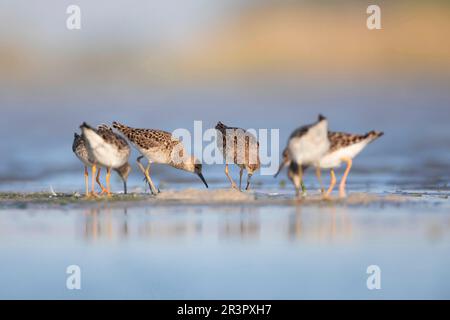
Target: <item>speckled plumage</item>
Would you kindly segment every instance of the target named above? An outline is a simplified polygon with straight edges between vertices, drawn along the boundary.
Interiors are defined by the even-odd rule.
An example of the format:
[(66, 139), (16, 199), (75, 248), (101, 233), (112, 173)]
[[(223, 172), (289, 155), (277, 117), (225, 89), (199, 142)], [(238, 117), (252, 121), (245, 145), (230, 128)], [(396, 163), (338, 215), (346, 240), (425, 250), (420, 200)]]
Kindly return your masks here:
[[(371, 142), (376, 139), (383, 135), (383, 132), (371, 131), (363, 135), (346, 133), (342, 132), (335, 132), (329, 131), (328, 135), (330, 142), (330, 148), (325, 156), (332, 154), (340, 149), (345, 148), (363, 141)], [(282, 159), (279, 170), (275, 175), (276, 176), (278, 175), (282, 168), (290, 164), (290, 160), (288, 150), (289, 149), (285, 148), (282, 153)], [(307, 165), (303, 168), (306, 169)]]
[(326, 155), (322, 157), (316, 167), (318, 177), (320, 182), (320, 168), (330, 169), (331, 179), (330, 186), (325, 194), (327, 198), (332, 192), (336, 182), (334, 169), (340, 166), (343, 161), (347, 164), (346, 169), (339, 185), (339, 193), (341, 197), (345, 197), (346, 193), (346, 181), (352, 166), (352, 159), (357, 155), (371, 142), (384, 134), (381, 132), (370, 131), (368, 134), (362, 135), (351, 134), (340, 132), (330, 132), (329, 136), (332, 143), (332, 147)]
[(86, 147), (86, 143), (82, 136), (76, 133), (74, 133), (74, 138), (72, 148), (72, 150), (79, 159), (81, 161), (87, 166), (92, 166), (93, 160), (89, 158), (89, 154)]
[(108, 195), (110, 192), (109, 182), (111, 169), (115, 169), (124, 182), (124, 193), (127, 192), (126, 182), (131, 169), (128, 160), (131, 153), (131, 149), (126, 139), (117, 134), (108, 126), (104, 124), (100, 125), (95, 129), (84, 122), (80, 127), (82, 131), (82, 137), (85, 141), (85, 144), (88, 154), (89, 161), (91, 162), (96, 166), (107, 168), (107, 177), (106, 175)]
[[(94, 164), (94, 160), (90, 157), (87, 148), (86, 142), (82, 135), (77, 134), (79, 133), (74, 133), (74, 138), (72, 146), (72, 150), (79, 160), (84, 164), (85, 168), (84, 173), (86, 192), (86, 196), (89, 196), (88, 185), (88, 167), (92, 168)], [(96, 177), (96, 181), (100, 187), (104, 190), (104, 188), (99, 179), (100, 173), (100, 168)], [(94, 179), (92, 183), (94, 186)], [(95, 193), (93, 186), (93, 193)]]
[(330, 149), (321, 159), (317, 165), (317, 167), (322, 168), (334, 168), (339, 167), (343, 159), (352, 159), (364, 149), (366, 145), (384, 134), (381, 132), (371, 131), (363, 135), (352, 134), (341, 132), (329, 132), (328, 134), (331, 144)]
[[(222, 139), (217, 141), (219, 150), (222, 152), (225, 160), (230, 160), (241, 168), (245, 169), (250, 172), (254, 172), (260, 168), (259, 149), (259, 143), (254, 135), (253, 135), (244, 129), (236, 127), (231, 127), (226, 125), (219, 121), (214, 129), (221, 133)], [(244, 149), (243, 151), (238, 149), (238, 141), (245, 141)], [(234, 140), (232, 145), (227, 144), (227, 140)]]
[(240, 168), (239, 179), (239, 189), (241, 189), (243, 170), (246, 170), (248, 174), (247, 180), (246, 191), (249, 187), (251, 178), (255, 171), (260, 168), (259, 147), (259, 143), (254, 135), (253, 135), (248, 131), (241, 128), (228, 126), (219, 121), (215, 127), (218, 133), (217, 145), (218, 149), (222, 152), (225, 163), (225, 173), (231, 184), (232, 188), (238, 188), (229, 174), (228, 166), (231, 162), (235, 164)]
[(339, 149), (347, 147), (353, 144), (358, 143), (367, 139), (368, 140), (372, 141), (384, 134), (381, 132), (371, 131), (363, 135), (353, 134), (342, 132), (328, 132), (328, 136), (330, 140), (331, 146), (330, 144), (330, 149), (328, 153), (329, 154)]
[(86, 143), (86, 147), (89, 154), (89, 158), (93, 160), (93, 162), (100, 166), (108, 168), (116, 169), (127, 163), (131, 150), (131, 149), (127, 141), (119, 135), (113, 132), (112, 128), (104, 124), (98, 126), (96, 129), (91, 127), (84, 123), (81, 127), (83, 132), (82, 136)]
[(117, 122), (113, 122), (113, 127), (120, 131), (132, 144), (136, 146), (138, 150), (152, 162), (167, 164), (180, 169), (184, 169), (182, 163), (173, 159), (172, 154), (174, 150), (178, 151), (178, 154), (181, 158), (185, 156), (186, 151), (180, 140), (176, 138), (170, 133), (162, 130), (133, 128), (123, 125)]
[(143, 168), (140, 162), (141, 157), (138, 158), (138, 164), (146, 177), (153, 194), (158, 192), (151, 179), (149, 172), (150, 164), (155, 163), (166, 164), (176, 168), (197, 174), (206, 186), (208, 186), (202, 174), (202, 164), (193, 156), (188, 155), (181, 141), (168, 132), (162, 130), (152, 129), (142, 129), (129, 127), (117, 122), (113, 122), (113, 127), (122, 133), (138, 150), (142, 155), (146, 157), (149, 163), (146, 170)]
[(124, 152), (129, 153), (131, 149), (127, 141), (121, 136), (115, 133), (114, 132), (111, 127), (105, 124), (102, 124), (97, 127), (97, 133), (103, 138), (105, 142), (113, 145), (116, 146), (119, 151), (120, 152)]
[[(112, 128), (104, 124), (102, 124), (97, 127), (96, 131), (106, 142), (117, 145), (119, 150), (130, 151), (129, 145), (126, 140), (112, 131)], [(82, 135), (75, 133), (72, 148), (72, 150), (76, 155), (85, 165), (90, 166), (94, 163), (93, 157), (89, 155), (86, 142)]]
[[(363, 135), (355, 134), (351, 134), (343, 132), (333, 132), (329, 131), (328, 136), (330, 143), (329, 151), (315, 164), (316, 169), (316, 173), (318, 176), (319, 182), (321, 182), (320, 173), (320, 169), (331, 169), (332, 182), (326, 194), (328, 197), (333, 189), (335, 182), (335, 175), (333, 169), (339, 167), (343, 161), (347, 162), (347, 168), (340, 185), (340, 195), (345, 197), (345, 187), (346, 179), (352, 164), (352, 159), (364, 149), (366, 145), (375, 140), (383, 135), (383, 132), (371, 131)], [(283, 158), (278, 171), (275, 176), (278, 175), (281, 170), (284, 166), (291, 166), (291, 160), (287, 148), (283, 151), (282, 158)], [(306, 165), (303, 169), (304, 170), (308, 169)]]

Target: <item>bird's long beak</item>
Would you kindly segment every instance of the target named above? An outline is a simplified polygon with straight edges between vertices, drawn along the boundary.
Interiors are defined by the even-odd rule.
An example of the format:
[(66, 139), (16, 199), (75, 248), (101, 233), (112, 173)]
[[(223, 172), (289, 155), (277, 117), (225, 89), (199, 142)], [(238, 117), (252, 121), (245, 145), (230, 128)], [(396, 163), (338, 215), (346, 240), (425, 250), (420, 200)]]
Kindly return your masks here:
[(252, 176), (252, 174), (248, 174), (247, 183), (245, 190), (248, 190), (250, 185), (250, 180)]
[(125, 181), (123, 182), (124, 186), (124, 194), (127, 194), (127, 182)]
[(208, 188), (208, 185), (203, 175), (201, 174), (203, 173), (197, 173), (197, 174), (204, 184), (205, 184), (206, 188)]
[(275, 173), (274, 178), (276, 178), (279, 174), (286, 164), (286, 163), (284, 160), (280, 165), (277, 172)]

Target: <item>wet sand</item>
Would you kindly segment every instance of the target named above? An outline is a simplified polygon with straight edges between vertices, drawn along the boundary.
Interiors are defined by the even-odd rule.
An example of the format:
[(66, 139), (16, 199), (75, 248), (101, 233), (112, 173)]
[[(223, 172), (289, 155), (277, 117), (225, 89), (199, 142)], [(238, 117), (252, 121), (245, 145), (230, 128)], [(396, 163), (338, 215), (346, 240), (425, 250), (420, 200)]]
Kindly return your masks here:
[(364, 193), (352, 193), (344, 198), (333, 196), (326, 199), (319, 194), (308, 195), (298, 198), (284, 194), (256, 192), (252, 191), (244, 192), (233, 189), (202, 190), (196, 189), (187, 189), (185, 190), (167, 190), (155, 195), (141, 193), (123, 194), (114, 194), (109, 197), (105, 196), (93, 197), (88, 198), (78, 193), (46, 193), (42, 192), (28, 193), (0, 193), (0, 208), (49, 207), (71, 206), (77, 208), (89, 207), (106, 204), (112, 207), (137, 207), (149, 205), (199, 205), (209, 207), (228, 205), (271, 206), (288, 206), (292, 205), (317, 206), (355, 206), (378, 205), (398, 205), (412, 203), (417, 203), (420, 198), (417, 194), (409, 194), (399, 195), (391, 194), (383, 195)]

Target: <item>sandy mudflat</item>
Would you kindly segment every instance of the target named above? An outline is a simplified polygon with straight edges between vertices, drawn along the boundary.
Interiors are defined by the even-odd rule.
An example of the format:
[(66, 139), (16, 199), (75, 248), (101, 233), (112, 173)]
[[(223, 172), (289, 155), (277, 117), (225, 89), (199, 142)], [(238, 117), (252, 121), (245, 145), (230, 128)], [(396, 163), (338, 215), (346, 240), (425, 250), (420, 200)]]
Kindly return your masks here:
[(342, 199), (336, 196), (324, 200), (320, 194), (314, 194), (298, 199), (290, 195), (274, 193), (251, 192), (242, 192), (230, 189), (201, 190), (197, 189), (186, 189), (184, 190), (166, 190), (156, 195), (136, 193), (126, 195), (116, 194), (109, 198), (105, 196), (87, 199), (83, 196), (77, 193), (72, 194), (64, 193), (53, 194), (47, 193), (0, 193), (0, 208), (22, 208), (30, 206), (51, 207), (69, 206), (76, 207), (95, 206), (99, 204), (114, 206), (125, 206), (129, 207), (151, 205), (201, 205), (210, 206), (233, 205), (300, 205), (319, 206), (333, 205), (352, 206), (378, 204), (382, 205), (387, 204), (396, 205), (417, 202), (417, 197), (406, 195), (397, 195), (393, 194), (381, 195), (362, 193), (352, 193), (346, 198)]

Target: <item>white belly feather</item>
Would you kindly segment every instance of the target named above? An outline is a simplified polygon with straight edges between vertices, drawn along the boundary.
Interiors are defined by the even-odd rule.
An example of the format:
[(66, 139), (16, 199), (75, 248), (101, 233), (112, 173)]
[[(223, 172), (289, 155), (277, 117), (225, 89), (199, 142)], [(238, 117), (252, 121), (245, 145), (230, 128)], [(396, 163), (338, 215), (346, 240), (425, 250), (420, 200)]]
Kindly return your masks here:
[(141, 154), (145, 156), (149, 161), (149, 162), (156, 163), (161, 163), (165, 164), (170, 162), (170, 154), (169, 154), (165, 152), (161, 152), (161, 148), (157, 147), (151, 148), (146, 149), (138, 147), (139, 150)]
[(104, 167), (111, 168), (116, 168), (120, 167), (126, 163), (128, 159), (127, 155), (123, 152), (120, 152), (116, 146), (112, 144), (105, 142), (101, 136), (91, 130), (86, 130), (84, 133), (89, 146), (88, 151), (99, 165)]
[(289, 151), (291, 159), (292, 159), (299, 164), (308, 165), (316, 164), (325, 153), (329, 150), (330, 144), (327, 133), (327, 127), (326, 123), (322, 124), (322, 123), (312, 128), (304, 135), (300, 137), (295, 137), (290, 139), (288, 146)]
[(353, 159), (356, 155), (360, 153), (363, 148), (368, 144), (368, 140), (364, 140), (357, 143), (337, 150), (328, 154), (321, 158), (319, 165), (320, 168), (335, 168), (340, 166), (343, 158), (348, 158)]

